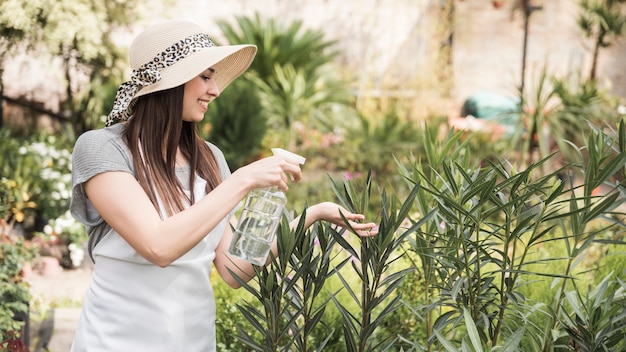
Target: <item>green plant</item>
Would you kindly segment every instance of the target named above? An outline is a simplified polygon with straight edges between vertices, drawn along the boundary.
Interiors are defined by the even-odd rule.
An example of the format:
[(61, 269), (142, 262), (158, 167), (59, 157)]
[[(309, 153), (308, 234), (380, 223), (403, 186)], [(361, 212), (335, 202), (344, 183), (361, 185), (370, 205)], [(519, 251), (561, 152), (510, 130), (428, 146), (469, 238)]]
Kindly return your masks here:
[(261, 17), (260, 13), (256, 13), (253, 17), (237, 16), (232, 24), (225, 20), (219, 20), (217, 23), (230, 44), (252, 43), (257, 45), (259, 51), (249, 70), (255, 72), (260, 79), (267, 81), (274, 79), (276, 65), (283, 67), (291, 64), (297, 71), (302, 71), (307, 78), (317, 76), (321, 68), (336, 58), (340, 54), (334, 47), (335, 41), (324, 39), (325, 34), (321, 31), (307, 29), (303, 28), (303, 21), (294, 21), (285, 27), (274, 19)]
[[(405, 239), (410, 236), (421, 227), (423, 223), (427, 222), (433, 213), (429, 213), (406, 229), (401, 228), (414, 204), (415, 198), (421, 187), (417, 183), (399, 207), (395, 198), (387, 196), (386, 190), (382, 189), (379, 228), (378, 236), (362, 238), (357, 249), (336, 232), (333, 236), (342, 248), (351, 255), (351, 267), (359, 279), (360, 284), (355, 290), (342, 273), (338, 273), (350, 297), (359, 308), (356, 312), (348, 308), (344, 302), (333, 297), (334, 302), (341, 312), (344, 324), (344, 335), (347, 351), (359, 351), (386, 350), (395, 344), (398, 338), (396, 334), (385, 336), (376, 334), (386, 321), (391, 319), (395, 311), (401, 307), (400, 298), (396, 291), (403, 279), (414, 269), (410, 266), (395, 271), (392, 264), (398, 260), (402, 254), (400, 248)], [(341, 189), (334, 183), (335, 192), (344, 206), (354, 212), (367, 213), (372, 184), (370, 174), (366, 179), (366, 186), (360, 197), (347, 180)]]
[[(1, 159), (0, 167), (3, 177), (14, 180), (21, 190), (14, 194), (20, 197), (23, 202), (28, 203), (28, 208), (32, 208), (38, 216), (48, 219), (52, 219), (62, 215), (69, 206), (70, 198), (71, 172), (70, 174), (71, 154), (67, 141), (54, 135), (40, 134), (25, 138), (14, 136), (7, 130), (0, 130), (0, 154), (14, 156)], [(22, 222), (23, 218), (17, 221)]]
[[(580, 167), (584, 177), (584, 182), (582, 186), (582, 196), (578, 197), (572, 192), (568, 203), (569, 207), (569, 228), (565, 228), (565, 222), (558, 223), (568, 235), (561, 239), (564, 243), (567, 256), (565, 258), (567, 265), (557, 291), (556, 302), (553, 309), (552, 323), (547, 325), (546, 329), (552, 330), (556, 328), (566, 295), (568, 282), (575, 286), (575, 281), (571, 279), (572, 271), (578, 257), (582, 255), (597, 238), (597, 234), (604, 232), (606, 228), (613, 228), (617, 222), (605, 216), (604, 217), (608, 222), (605, 228), (589, 228), (590, 221), (607, 214), (615, 213), (616, 208), (625, 200), (619, 196), (621, 188), (619, 181), (613, 186), (615, 190), (604, 197), (597, 197), (593, 194), (595, 189), (604, 184), (610, 184), (610, 178), (618, 172), (623, 172), (626, 164), (626, 127), (624, 121), (622, 121), (617, 132), (612, 134), (596, 128), (589, 136), (586, 144), (587, 162), (581, 162)], [(543, 345), (545, 350), (551, 348), (553, 341), (546, 339)], [(581, 151), (580, 160), (586, 160), (582, 155)], [(610, 242), (619, 243), (624, 243), (617, 240)]]
[(0, 178), (0, 185), (0, 347), (7, 346), (14, 348), (20, 347), (18, 341), (22, 338), (20, 329), (25, 323), (15, 318), (19, 315), (28, 315), (28, 303), (30, 299), (29, 285), (22, 278), (22, 269), (25, 264), (31, 263), (38, 253), (38, 248), (33, 246), (22, 237), (13, 233), (14, 223), (23, 219), (24, 209), (32, 206), (29, 201), (24, 201), (23, 191), (16, 181)]
[[(413, 122), (404, 120), (399, 112), (391, 110), (383, 114), (373, 116), (359, 115), (357, 124), (346, 127), (338, 142), (330, 144), (312, 145), (304, 155), (314, 155), (315, 159), (310, 162), (314, 165), (317, 159), (320, 167), (335, 175), (342, 173), (348, 178), (353, 178), (356, 184), (366, 177), (367, 170), (371, 170), (372, 176), (378, 185), (384, 185), (402, 197), (410, 192), (410, 188), (406, 186), (397, 171), (396, 160), (408, 161), (412, 155), (424, 155), (424, 144), (422, 139), (418, 138), (422, 129)], [(440, 125), (428, 128), (434, 132)]]
[(578, 290), (569, 291), (565, 295), (572, 314), (561, 313), (560, 321), (571, 340), (570, 345), (578, 351), (621, 351), (626, 349), (626, 341), (624, 337), (626, 333), (626, 283), (618, 279), (614, 280), (612, 274), (603, 279), (589, 294), (583, 297)]
[(599, 53), (602, 48), (606, 48), (614, 44), (624, 33), (626, 29), (626, 16), (623, 11), (626, 1), (622, 0), (580, 0), (579, 4), (581, 12), (578, 18), (578, 26), (586, 37), (594, 40), (593, 47), (593, 55), (592, 64), (589, 77), (592, 81), (596, 79), (599, 57)]
[[(600, 133), (591, 135), (586, 145), (588, 157), (567, 170), (583, 172), (585, 178), (582, 188), (570, 187), (560, 180), (561, 168), (546, 174), (538, 171), (549, 158), (545, 158), (518, 172), (506, 162), (482, 166), (463, 152), (456, 135), (438, 145), (432, 135), (425, 135), (428, 164), (414, 160), (410, 169), (405, 167), (403, 173), (410, 184), (421, 184), (423, 192), (417, 195), (419, 211), (435, 209), (436, 215), (411, 239), (412, 251), (418, 256), (416, 261), (421, 266), (423, 290), (427, 295), (423, 302), (435, 302), (415, 309), (426, 317), (426, 334), (445, 346), (455, 343), (465, 344), (464, 331), (470, 334), (474, 348), (519, 345), (523, 342), (534, 350), (552, 344), (550, 331), (557, 329), (556, 321), (542, 334), (537, 333), (542, 329), (527, 323), (533, 310), (521, 293), (521, 289), (531, 275), (554, 278), (563, 285), (556, 291), (556, 300), (550, 313), (544, 312), (552, 317), (558, 316), (566, 283), (571, 282), (575, 274), (572, 269), (574, 263), (598, 237), (610, 227), (615, 228), (613, 221), (599, 228), (587, 226), (604, 214), (610, 214), (621, 201), (616, 192), (600, 198), (592, 196), (592, 190), (623, 168), (626, 162), (626, 154), (622, 148), (616, 152), (611, 148), (614, 142), (622, 147), (624, 138)], [(562, 258), (534, 257), (534, 253), (547, 243), (559, 240), (566, 250)], [(540, 264), (544, 267), (555, 260), (564, 263), (563, 272), (537, 270)], [(562, 230), (563, 237), (555, 237), (555, 230)]]
[[(257, 340), (247, 331), (240, 329), (238, 339), (254, 350), (262, 351), (287, 350), (312, 351), (326, 349), (328, 341), (339, 341), (331, 323), (325, 320), (328, 302), (333, 301), (343, 322), (343, 347), (338, 350), (363, 351), (392, 346), (397, 338), (395, 332), (386, 337), (380, 334), (381, 328), (400, 305), (400, 297), (395, 294), (396, 289), (410, 269), (393, 267), (401, 254), (399, 248), (404, 239), (419, 227), (421, 222), (415, 224), (408, 229), (399, 229), (412, 206), (416, 188), (398, 209), (398, 203), (383, 192), (380, 213), (380, 231), (377, 236), (354, 242), (345, 238), (345, 230), (317, 223), (311, 230), (303, 230), (303, 222), (306, 216), (306, 208), (297, 227), (291, 234), (285, 217), (278, 233), (278, 257), (267, 267), (259, 268), (252, 283), (241, 282), (242, 286), (261, 304), (261, 308), (253, 302), (247, 302), (239, 305), (239, 309), (262, 339)], [(362, 196), (345, 179), (343, 191), (333, 182), (333, 188), (343, 204), (350, 210), (364, 212), (369, 208), (372, 180), (371, 173), (366, 179), (366, 184)], [(336, 275), (342, 284), (339, 290), (323, 295), (325, 283)]]
[[(222, 281), (217, 279), (218, 275), (215, 273), (211, 275), (211, 280), (213, 288), (216, 305), (216, 334), (217, 350), (227, 352), (231, 351), (236, 352), (242, 350), (238, 340), (234, 338), (240, 330), (246, 331), (252, 333), (254, 328), (253, 326), (249, 324), (245, 317), (240, 314), (237, 304), (243, 300), (250, 300), (252, 296), (240, 290), (234, 295), (232, 288)], [(261, 337), (257, 334), (253, 334), (255, 340)]]
[(289, 149), (293, 150), (300, 143), (296, 140), (297, 132), (294, 128), (294, 123), (301, 123), (305, 126), (312, 127), (323, 127), (331, 132), (343, 120), (337, 117), (340, 116), (345, 120), (346, 114), (337, 114), (336, 109), (346, 113), (346, 108), (350, 102), (350, 96), (345, 86), (331, 76), (318, 74), (314, 76), (307, 76), (305, 71), (301, 69), (296, 69), (291, 63), (283, 66), (275, 65), (274, 78), (267, 81), (259, 77), (252, 76), (255, 83), (260, 89), (260, 96), (269, 125), (273, 130), (287, 131), (288, 135), (287, 144)]
[[(606, 251), (624, 245), (623, 185), (614, 176), (626, 171), (626, 126), (623, 121), (616, 130), (608, 126), (592, 128), (582, 147), (578, 147), (578, 161), (546, 173), (541, 169), (551, 155), (521, 170), (506, 161), (473, 159), (466, 140), (454, 132), (441, 141), (433, 129), (425, 127), (421, 136), (425, 152), (409, 162), (395, 160), (410, 192), (404, 198), (388, 196), (384, 187), (374, 193), (372, 173), (367, 174), (363, 185), (351, 180), (331, 184), (335, 194), (346, 208), (374, 217), (379, 224), (379, 234), (373, 238), (344, 237), (343, 231), (323, 225), (304, 232), (301, 225), (291, 232), (284, 218), (278, 237), (279, 255), (269, 266), (260, 269), (251, 283), (241, 283), (254, 299), (238, 305), (240, 310), (255, 332), (240, 329), (239, 339), (254, 350), (348, 350), (477, 351), (554, 351), (565, 349), (575, 339), (578, 346), (591, 345), (602, 339), (607, 350), (614, 351), (621, 347), (613, 337), (623, 333), (626, 323), (621, 314), (622, 290), (617, 284), (597, 282), (593, 277), (615, 257), (602, 256)], [(338, 339), (329, 320), (337, 316), (328, 312), (329, 297), (342, 318), (343, 335)], [(419, 331), (407, 331), (403, 324), (415, 321)], [(593, 192), (601, 185), (610, 187), (607, 194), (598, 195)], [(620, 272), (613, 281), (622, 285), (624, 272)], [(615, 296), (608, 295), (611, 287), (616, 287)], [(337, 290), (329, 283), (342, 283)], [(608, 318), (613, 318), (614, 325), (607, 325)]]
[(0, 303), (0, 346), (5, 343), (5, 338), (11, 336), (19, 338), (24, 337), (19, 335), (20, 329), (24, 325), (24, 321), (15, 320), (16, 315), (21, 314), (28, 314), (28, 303), (30, 299), (29, 284), (23, 280), (21, 273), (24, 264), (33, 260), (36, 256), (37, 251), (35, 247), (30, 246), (21, 238), (9, 235), (4, 232), (0, 231)]
[(232, 170), (237, 169), (256, 158), (261, 151), (261, 145), (267, 129), (266, 117), (262, 113), (261, 105), (258, 95), (258, 89), (249, 81), (245, 79), (240, 79), (233, 82), (225, 93), (212, 103), (208, 112), (209, 132), (202, 131), (205, 136), (222, 150)]
[(586, 142), (585, 137), (594, 128), (591, 126), (603, 124), (609, 126), (618, 125), (620, 117), (618, 110), (619, 98), (600, 86), (596, 80), (582, 78), (579, 72), (575, 72), (563, 77), (552, 76), (549, 72), (549, 67), (544, 66), (536, 73), (533, 89), (529, 92), (524, 92), (522, 119), (524, 125), (510, 142), (508, 147), (520, 152), (518, 160), (526, 165), (545, 159), (554, 154), (549, 162), (543, 162), (542, 173), (547, 174), (568, 164), (580, 161), (578, 149), (582, 148)]
[[(292, 350), (306, 351), (321, 350), (331, 336), (332, 330), (326, 338), (319, 340), (313, 339), (313, 331), (317, 329), (325, 310), (325, 303), (319, 304), (316, 300), (324, 283), (331, 273), (330, 261), (331, 249), (334, 243), (328, 234), (316, 224), (314, 233), (303, 229), (305, 214), (304, 212), (301, 221), (292, 235), (285, 216), (278, 232), (279, 256), (268, 266), (258, 269), (252, 284), (241, 281), (242, 287), (261, 303), (261, 307), (249, 302), (238, 304), (239, 309), (250, 323), (262, 337), (260, 341), (254, 339), (254, 335), (247, 331), (239, 329), (238, 339), (254, 350), (259, 351)], [(338, 266), (344, 266), (345, 262)]]
[(553, 97), (557, 100), (558, 104), (547, 124), (555, 144), (558, 148), (566, 161), (576, 161), (578, 157), (576, 150), (571, 145), (579, 147), (585, 144), (584, 136), (592, 130), (591, 126), (604, 124), (610, 126), (616, 125), (619, 121), (618, 106), (618, 98), (610, 93), (606, 88), (601, 88), (598, 82), (591, 80), (584, 80), (579, 73), (562, 78), (552, 77), (551, 82), (553, 89)]
[(296, 132), (292, 127), (297, 122), (302, 123), (309, 128), (324, 128), (331, 131), (347, 118), (345, 112), (351, 100), (346, 87), (336, 76), (337, 69), (330, 66), (339, 53), (334, 47), (335, 42), (324, 38), (323, 32), (303, 28), (303, 21), (293, 21), (287, 26), (281, 26), (276, 20), (262, 18), (258, 12), (254, 17), (237, 17), (233, 25), (225, 20), (217, 21), (229, 43), (252, 43), (257, 45), (258, 53), (249, 70), (256, 86), (259, 87), (259, 96), (263, 105), (263, 113), (270, 128), (265, 144), (271, 147), (283, 144), (290, 150), (295, 150), (297, 143)]

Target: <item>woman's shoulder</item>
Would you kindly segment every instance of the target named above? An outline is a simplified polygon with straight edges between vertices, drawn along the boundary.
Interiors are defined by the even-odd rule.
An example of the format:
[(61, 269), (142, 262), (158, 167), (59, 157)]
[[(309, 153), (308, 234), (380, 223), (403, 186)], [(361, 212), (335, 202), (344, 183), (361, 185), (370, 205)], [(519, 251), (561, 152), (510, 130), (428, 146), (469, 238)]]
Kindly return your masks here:
[(73, 158), (94, 160), (113, 159), (121, 159), (126, 163), (130, 157), (130, 153), (123, 137), (124, 126), (120, 124), (100, 129), (89, 130), (79, 136), (75, 143), (73, 151)]
[(126, 143), (124, 142), (123, 133), (124, 129), (123, 125), (120, 124), (109, 127), (86, 131), (78, 137), (74, 145), (74, 151), (83, 149), (100, 150), (110, 148), (112, 147), (116, 149), (126, 149)]
[(122, 136), (124, 128), (122, 124), (118, 124), (116, 125), (104, 128), (91, 130), (85, 132), (79, 136), (76, 142), (77, 145), (82, 144), (100, 144), (104, 142), (111, 141), (122, 141)]
[(224, 155), (222, 151), (219, 147), (212, 143), (208, 141), (205, 141), (205, 142), (209, 147), (213, 153), (216, 158), (224, 158)]
[(224, 179), (230, 175), (230, 169), (227, 161), (224, 154), (220, 148), (214, 144), (208, 141), (204, 141), (209, 147), (210, 148), (220, 170), (222, 175), (223, 180)]

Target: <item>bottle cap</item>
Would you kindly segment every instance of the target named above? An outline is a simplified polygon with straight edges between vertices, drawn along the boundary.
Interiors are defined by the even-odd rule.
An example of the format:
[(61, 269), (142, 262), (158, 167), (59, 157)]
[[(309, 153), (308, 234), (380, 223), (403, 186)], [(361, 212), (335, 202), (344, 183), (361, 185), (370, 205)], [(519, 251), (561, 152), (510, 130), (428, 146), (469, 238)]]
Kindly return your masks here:
[(297, 162), (301, 165), (305, 163), (306, 158), (297, 154), (291, 152), (281, 148), (273, 148), (271, 149), (274, 155), (279, 155), (284, 156)]

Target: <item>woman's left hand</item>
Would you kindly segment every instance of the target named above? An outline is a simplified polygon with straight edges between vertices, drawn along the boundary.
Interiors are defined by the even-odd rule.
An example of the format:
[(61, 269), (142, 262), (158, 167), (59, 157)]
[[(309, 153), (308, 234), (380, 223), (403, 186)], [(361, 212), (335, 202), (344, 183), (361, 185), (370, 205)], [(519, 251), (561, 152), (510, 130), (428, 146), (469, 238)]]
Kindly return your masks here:
[[(324, 202), (313, 205), (307, 209), (307, 215), (314, 216), (314, 219), (327, 221), (338, 226), (348, 229), (352, 228), (359, 236), (364, 237), (375, 236), (378, 232), (378, 228), (377, 224), (372, 222), (362, 223), (365, 217), (364, 215), (350, 212), (343, 207), (333, 202)], [(341, 214), (348, 220), (349, 225), (348, 227)]]

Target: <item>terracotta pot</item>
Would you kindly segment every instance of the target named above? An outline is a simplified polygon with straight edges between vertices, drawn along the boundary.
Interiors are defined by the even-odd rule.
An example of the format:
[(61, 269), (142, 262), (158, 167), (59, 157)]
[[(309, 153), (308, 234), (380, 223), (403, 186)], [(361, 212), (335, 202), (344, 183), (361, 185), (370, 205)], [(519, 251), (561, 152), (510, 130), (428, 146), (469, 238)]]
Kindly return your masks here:
[(504, 5), (504, 0), (492, 0), (492, 4), (494, 8), (499, 9)]
[(38, 273), (43, 276), (55, 276), (61, 273), (63, 269), (61, 267), (58, 259), (54, 257), (42, 256), (39, 260), (37, 267)]
[(33, 270), (31, 263), (27, 261), (25, 261), (20, 272), (20, 274), (23, 278), (27, 278), (28, 277), (32, 274)]

